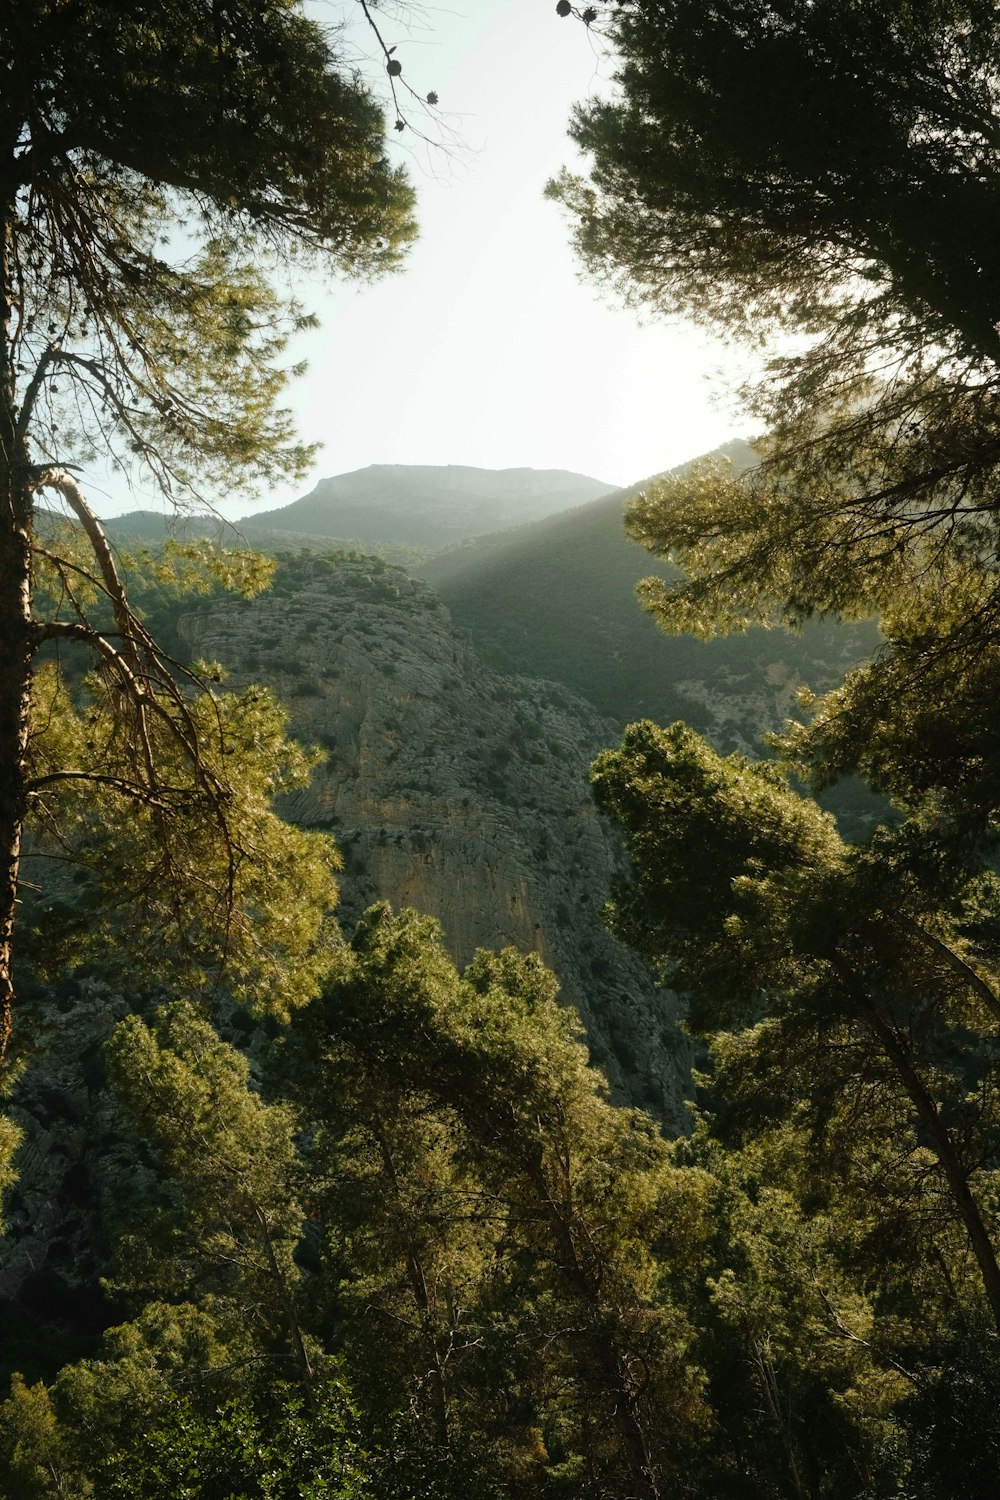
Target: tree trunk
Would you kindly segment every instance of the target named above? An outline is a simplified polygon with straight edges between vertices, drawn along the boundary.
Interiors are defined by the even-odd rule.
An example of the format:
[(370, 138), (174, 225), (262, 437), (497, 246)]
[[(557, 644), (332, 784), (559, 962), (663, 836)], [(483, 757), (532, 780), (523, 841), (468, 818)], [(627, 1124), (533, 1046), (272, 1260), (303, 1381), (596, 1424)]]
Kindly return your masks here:
[(34, 634), (31, 615), (31, 501), (23, 442), (18, 434), (13, 351), (11, 341), (13, 312), (10, 251), (11, 217), (8, 211), (0, 228), (0, 1063), (4, 1058), (11, 1031), (14, 995), (12, 951), (22, 830), (26, 807), (26, 763)]
[[(642, 1420), (635, 1385), (628, 1368), (628, 1362), (609, 1328), (605, 1327), (590, 1334), (588, 1342), (604, 1387), (613, 1399), (613, 1421), (618, 1431), (631, 1476), (636, 1500), (660, 1500), (661, 1495), (655, 1466)], [(558, 1204), (545, 1174), (541, 1153), (529, 1169), (536, 1191), (546, 1210), (560, 1254), (555, 1263), (561, 1263), (568, 1282), (589, 1312), (596, 1313), (603, 1305), (597, 1284), (579, 1255), (570, 1223)]]
[(0, 1062), (5, 1055), (11, 1031), (14, 993), (12, 953), (22, 829), (26, 806), (25, 785), (31, 675), (32, 639), (30, 612), (30, 540), (27, 525), (11, 524), (9, 507), (5, 504), (0, 530), (0, 726)]
[(291, 1294), (275, 1253), (266, 1214), (261, 1206), (254, 1204), (254, 1212), (260, 1226), (262, 1239), (271, 1274), (285, 1318), (293, 1355), (299, 1370), (307, 1405), (313, 1408), (315, 1401), (313, 1390), (313, 1372), (305, 1346), (300, 1325)]
[[(450, 1407), (445, 1364), (440, 1349), (422, 1264), (416, 1249), (407, 1237), (405, 1248), (406, 1274), (419, 1318), (425, 1349), (430, 1362), (430, 1380), (434, 1422), (437, 1439), (442, 1448), (447, 1448), (450, 1441)], [(383, 1165), (401, 1214), (405, 1213), (402, 1193), (391, 1146), (380, 1122), (374, 1121), (372, 1127), (378, 1143)]]
[(893, 1067), (925, 1130), (945, 1177), (951, 1196), (979, 1269), (984, 1290), (996, 1327), (1000, 1333), (1000, 1265), (978, 1203), (969, 1185), (969, 1173), (931, 1095), (922, 1079), (911, 1054), (904, 1045), (894, 1027), (873, 1001), (863, 981), (846, 959), (836, 954), (831, 957), (831, 965), (845, 983), (856, 1004), (859, 1016)]
[(893, 1029), (869, 1000), (863, 1000), (862, 1011), (865, 1022), (895, 1067), (906, 1091), (926, 1131), (943, 1172), (981, 1274), (983, 1286), (998, 1332), (1000, 1332), (1000, 1266), (978, 1204), (969, 1186), (968, 1173), (941, 1117), (937, 1105), (926, 1088), (910, 1056)]

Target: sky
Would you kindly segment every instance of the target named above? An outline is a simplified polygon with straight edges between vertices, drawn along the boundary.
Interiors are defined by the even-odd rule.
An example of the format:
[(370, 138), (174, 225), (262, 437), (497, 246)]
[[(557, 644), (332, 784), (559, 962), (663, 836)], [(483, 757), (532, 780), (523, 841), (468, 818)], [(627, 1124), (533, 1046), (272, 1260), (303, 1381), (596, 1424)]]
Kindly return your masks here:
[[(320, 319), (319, 330), (298, 337), (290, 356), (309, 363), (288, 397), (303, 438), (324, 444), (307, 483), (273, 490), (259, 502), (266, 510), (295, 500), (320, 478), (380, 463), (571, 469), (619, 486), (635, 482), (743, 434), (748, 426), (727, 396), (734, 353), (689, 325), (649, 321), (602, 301), (597, 289), (581, 280), (562, 211), (543, 197), (545, 182), (564, 165), (582, 165), (566, 130), (572, 103), (608, 86), (609, 68), (582, 24), (556, 15), (555, 0), (455, 0), (454, 6), (425, 5), (421, 24), (408, 29), (377, 12), (408, 80), (423, 94), (433, 88), (461, 144), (451, 157), (420, 146), (406, 131), (397, 139), (417, 191), (420, 237), (401, 272), (372, 285), (302, 283), (298, 295)], [(105, 516), (157, 503), (151, 494), (115, 488), (105, 476), (95, 497)], [(356, 26), (346, 42), (368, 53), (372, 78), (384, 77), (366, 31)], [(346, 10), (339, 0), (309, 0), (309, 10), (322, 21), (334, 22)], [(237, 500), (224, 508), (232, 518), (252, 508)]]

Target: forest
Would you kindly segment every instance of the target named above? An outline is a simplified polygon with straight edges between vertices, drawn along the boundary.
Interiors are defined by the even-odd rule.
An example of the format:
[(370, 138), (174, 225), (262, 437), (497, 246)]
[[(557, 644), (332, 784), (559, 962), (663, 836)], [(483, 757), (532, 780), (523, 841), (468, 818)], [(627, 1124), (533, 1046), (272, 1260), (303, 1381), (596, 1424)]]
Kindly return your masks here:
[[(194, 527), (156, 544), (110, 537), (87, 498), (87, 465), (110, 462), (155, 482), (180, 517), (305, 476), (312, 459), (287, 410), (285, 350), (311, 314), (286, 292), (289, 266), (325, 266), (358, 281), (392, 272), (416, 236), (420, 205), (385, 131), (433, 130), (438, 96), (409, 82), (382, 6), (356, 0), (378, 48), (389, 112), (301, 0), (15, 0), (0, 15), (0, 1497), (22, 1500), (988, 1500), (1000, 1494), (1000, 715), (1000, 120), (997, 0), (635, 0), (550, 7), (612, 61), (615, 88), (578, 105), (568, 126), (579, 160), (548, 185), (591, 284), (649, 316), (689, 315), (762, 356), (744, 396), (761, 438), (653, 479), (625, 498), (624, 529), (651, 557), (631, 610), (660, 627), (621, 671), (591, 622), (567, 629), (586, 565), (626, 586), (606, 499), (574, 521), (578, 549), (537, 567), (524, 530), (441, 555), (426, 574), (469, 628), (463, 638), (430, 588), (377, 558), (214, 545)], [(360, 711), (345, 743), (290, 733), (322, 700), (349, 704), (344, 668), (308, 675), (338, 621), (381, 692), (423, 673), (461, 826), (512, 851), (530, 787), (525, 857), (545, 868), (558, 938), (457, 952), (439, 921), (404, 902), (364, 902), (359, 849), (385, 849), (446, 773), (414, 740), (419, 720), (387, 717), (377, 762)], [(635, 702), (694, 702), (657, 672), (676, 639), (684, 664), (723, 637), (712, 693), (792, 635), (796, 683), (825, 650), (823, 669), (757, 749), (713, 740), (712, 722), (629, 717)], [(534, 885), (503, 893), (508, 929), (529, 934)], [(463, 740), (461, 672), (478, 677), (480, 728)], [(400, 868), (419, 870), (434, 836), (417, 827)], [(242, 637), (237, 666), (201, 651)], [(509, 552), (518, 589), (490, 581)]]

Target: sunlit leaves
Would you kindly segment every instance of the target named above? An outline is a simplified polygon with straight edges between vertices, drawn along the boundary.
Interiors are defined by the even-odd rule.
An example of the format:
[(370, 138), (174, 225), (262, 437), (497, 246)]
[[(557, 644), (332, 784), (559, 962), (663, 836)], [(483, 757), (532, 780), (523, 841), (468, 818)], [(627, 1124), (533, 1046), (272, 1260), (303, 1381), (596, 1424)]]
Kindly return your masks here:
[[(330, 962), (339, 855), (329, 838), (296, 830), (273, 813), (274, 799), (308, 781), (316, 757), (285, 738), (286, 716), (264, 689), (251, 688), (238, 695), (203, 691), (186, 702), (163, 701), (150, 716), (148, 730), (157, 772), (155, 786), (146, 785), (137, 771), (129, 730), (119, 716), (115, 690), (96, 677), (91, 683), (89, 704), (76, 708), (54, 671), (44, 670), (36, 677), (33, 733), (30, 748), (34, 812), (43, 848), (48, 840), (85, 873), (87, 922), (73, 922), (64, 937), (49, 927), (49, 963), (81, 963), (101, 952), (106, 966), (129, 965), (141, 952), (146, 982), (169, 976), (190, 991), (210, 994), (223, 982), (228, 994), (280, 1016), (312, 997)], [(201, 754), (193, 761), (184, 746), (192, 731)]]
[(154, 24), (141, 6), (61, 8), (36, 0), (0, 24), (0, 55), (10, 59), (7, 84), (15, 197), (10, 223), (11, 359), (22, 423), (47, 462), (88, 461), (111, 454), (126, 469), (139, 462), (175, 499), (302, 477), (312, 451), (297, 442), (279, 397), (289, 374), (280, 365), (286, 338), (309, 322), (294, 302), (274, 289), (273, 274), (290, 256), (315, 255), (351, 275), (374, 275), (394, 266), (413, 235), (411, 190), (384, 157), (382, 114), (298, 6), (275, 4), (214, 8), (193, 0), (164, 8)]

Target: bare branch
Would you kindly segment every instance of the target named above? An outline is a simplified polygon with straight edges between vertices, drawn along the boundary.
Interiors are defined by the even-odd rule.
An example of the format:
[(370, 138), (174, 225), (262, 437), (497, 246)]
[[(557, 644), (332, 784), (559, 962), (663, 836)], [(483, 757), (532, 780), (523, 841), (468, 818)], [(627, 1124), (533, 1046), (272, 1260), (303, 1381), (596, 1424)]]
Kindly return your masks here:
[(87, 504), (76, 480), (65, 468), (41, 468), (33, 478), (32, 489), (51, 488), (60, 493), (70, 506), (82, 525), (95, 556), (118, 626), (130, 657), (133, 671), (139, 670), (135, 639), (138, 622), (128, 603), (106, 535), (99, 521)]
[(41, 789), (47, 786), (68, 781), (92, 783), (107, 786), (146, 805), (158, 807), (166, 811), (173, 811), (177, 804), (166, 800), (165, 793), (171, 793), (177, 798), (189, 796), (189, 790), (183, 787), (167, 788), (160, 787), (158, 795), (151, 792), (148, 786), (114, 775), (74, 769), (65, 769), (29, 779), (26, 784), (26, 791), (29, 798), (37, 796)]
[(981, 999), (995, 1019), (1000, 1020), (1000, 998), (978, 972), (946, 943), (911, 919), (901, 916), (907, 930), (965, 981), (968, 987)]
[(46, 376), (57, 357), (57, 347), (51, 344), (40, 356), (33, 375), (27, 386), (15, 430), (17, 440), (22, 443), (28, 431), (38, 397)]

